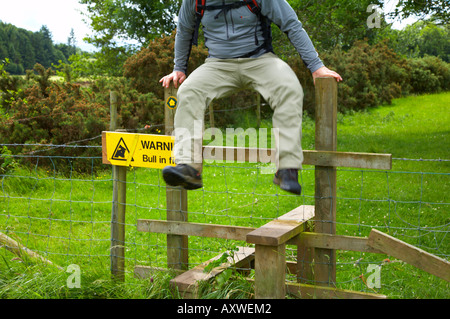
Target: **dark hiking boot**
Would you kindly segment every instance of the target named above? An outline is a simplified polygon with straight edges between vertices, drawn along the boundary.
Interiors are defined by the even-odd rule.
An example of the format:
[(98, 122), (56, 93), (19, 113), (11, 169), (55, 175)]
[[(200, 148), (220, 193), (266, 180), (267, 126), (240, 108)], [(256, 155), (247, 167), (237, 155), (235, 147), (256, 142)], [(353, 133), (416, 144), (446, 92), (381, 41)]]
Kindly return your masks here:
[(197, 170), (190, 166), (186, 164), (179, 164), (175, 166), (167, 166), (162, 170), (162, 174), (165, 181), (168, 185), (173, 186), (181, 186), (186, 189), (189, 190), (197, 189), (202, 187), (202, 179), (201, 174)]
[(276, 172), (276, 173), (273, 180), (273, 183), (279, 185), (281, 189), (290, 192), (294, 194), (300, 195), (301, 193), (301, 187), (299, 183), (298, 182), (298, 170), (296, 169), (281, 169)]

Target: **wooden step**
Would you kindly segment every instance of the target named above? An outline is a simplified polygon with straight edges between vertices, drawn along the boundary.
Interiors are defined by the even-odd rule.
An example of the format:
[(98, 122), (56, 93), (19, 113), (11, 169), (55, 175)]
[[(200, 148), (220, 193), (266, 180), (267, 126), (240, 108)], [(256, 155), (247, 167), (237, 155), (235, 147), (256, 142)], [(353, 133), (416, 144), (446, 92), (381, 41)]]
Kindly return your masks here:
[(201, 264), (171, 280), (170, 283), (173, 288), (177, 288), (182, 298), (189, 299), (197, 298), (198, 286), (199, 281), (206, 281), (218, 275), (230, 267), (237, 268), (250, 267), (250, 263), (253, 261), (255, 249), (250, 247), (238, 247), (238, 251), (232, 252), (234, 253), (226, 252), (233, 257), (228, 257), (228, 261), (215, 268), (208, 272), (203, 271), (212, 262), (217, 260), (222, 257), (223, 253)]
[(278, 246), (285, 243), (292, 238), (303, 232), (305, 222), (313, 218), (314, 216), (314, 206), (308, 205), (302, 205), (282, 216), (247, 234), (246, 239), (248, 243), (271, 246)]

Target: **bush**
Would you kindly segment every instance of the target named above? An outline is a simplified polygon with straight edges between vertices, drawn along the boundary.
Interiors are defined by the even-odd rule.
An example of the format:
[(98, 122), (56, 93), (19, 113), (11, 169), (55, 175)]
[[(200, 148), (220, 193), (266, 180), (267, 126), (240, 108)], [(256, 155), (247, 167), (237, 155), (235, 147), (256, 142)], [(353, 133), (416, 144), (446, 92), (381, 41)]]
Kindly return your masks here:
[[(450, 65), (437, 57), (427, 56), (423, 58), (409, 59), (402, 57), (389, 48), (386, 42), (379, 43), (371, 47), (366, 41), (358, 41), (347, 51), (337, 48), (330, 52), (321, 54), (322, 59), (327, 67), (336, 71), (343, 77), (344, 81), (338, 84), (338, 103), (339, 111), (344, 112), (350, 110), (361, 110), (383, 104), (390, 104), (392, 99), (411, 94), (420, 94), (450, 90)], [(301, 81), (305, 91), (305, 110), (312, 114), (314, 113), (314, 87), (310, 73), (304, 65), (299, 57), (292, 57), (288, 61)]]
[(432, 56), (424, 56), (426, 57), (407, 60), (411, 70), (410, 75), (410, 81), (412, 89), (412, 93), (420, 94), (425, 93), (432, 93), (450, 90), (450, 64), (443, 61), (440, 58)]
[[(129, 80), (122, 78), (116, 78), (110, 79), (102, 78), (93, 83), (90, 87), (84, 87), (75, 83), (61, 83), (49, 81), (49, 77), (53, 72), (49, 69), (45, 70), (42, 66), (36, 65), (34, 72), (29, 71), (27, 80), (22, 87), (13, 87), (21, 94), (14, 94), (15, 98), (10, 101), (7, 113), (0, 117), (0, 129), (1, 143), (22, 144), (47, 144), (60, 145), (77, 142), (77, 144), (98, 146), (101, 132), (109, 129), (110, 121), (110, 90), (116, 90), (119, 96), (118, 107), (118, 128), (135, 129), (142, 128), (148, 124), (163, 124), (162, 103), (151, 93), (140, 93), (132, 88)], [(44, 155), (73, 156), (100, 156), (100, 151), (96, 148), (71, 148), (59, 147), (46, 150)], [(43, 149), (42, 146), (22, 145), (13, 148), (14, 154), (27, 153)], [(10, 83), (9, 74), (3, 74), (2, 81)], [(156, 132), (156, 128), (149, 132)]]
[(409, 90), (409, 67), (406, 60), (395, 53), (393, 50), (389, 49), (386, 43), (381, 43), (371, 46), (366, 41), (357, 41), (347, 53), (337, 48), (330, 53), (324, 54), (323, 58), (325, 63), (329, 68), (334, 69), (343, 77), (344, 81), (340, 86), (339, 92), (338, 103), (341, 111), (352, 110), (360, 110), (382, 104), (390, 104), (392, 99), (408, 94)]

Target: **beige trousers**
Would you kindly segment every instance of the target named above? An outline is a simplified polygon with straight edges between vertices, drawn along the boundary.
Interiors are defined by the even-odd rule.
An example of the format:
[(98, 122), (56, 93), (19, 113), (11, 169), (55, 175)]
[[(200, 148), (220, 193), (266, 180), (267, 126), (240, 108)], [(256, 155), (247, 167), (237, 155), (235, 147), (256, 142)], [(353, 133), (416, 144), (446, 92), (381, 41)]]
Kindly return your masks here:
[(175, 144), (174, 153), (177, 164), (193, 164), (197, 169), (201, 169), (202, 157), (203, 122), (206, 109), (214, 99), (225, 96), (235, 90), (249, 87), (259, 92), (268, 103), (274, 112), (272, 117), (273, 127), (278, 129), (279, 137), (276, 144), (278, 169), (289, 168), (302, 169), (303, 155), (301, 146), (303, 95), (303, 90), (297, 76), (290, 67), (273, 53), (267, 53), (258, 58), (217, 59), (209, 58), (187, 78), (178, 91), (178, 105), (174, 119), (175, 133)]

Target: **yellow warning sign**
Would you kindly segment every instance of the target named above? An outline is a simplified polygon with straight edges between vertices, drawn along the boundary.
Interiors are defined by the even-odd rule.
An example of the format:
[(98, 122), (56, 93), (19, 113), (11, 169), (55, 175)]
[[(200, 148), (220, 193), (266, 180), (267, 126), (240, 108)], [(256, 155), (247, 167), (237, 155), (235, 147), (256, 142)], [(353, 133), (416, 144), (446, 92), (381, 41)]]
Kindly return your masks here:
[(175, 166), (175, 163), (173, 155), (174, 137), (163, 135), (142, 134), (115, 132), (103, 132), (103, 163), (121, 166), (128, 166), (139, 167), (156, 168), (161, 169), (168, 165)]

